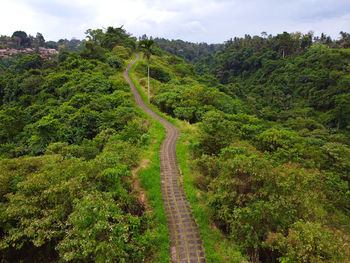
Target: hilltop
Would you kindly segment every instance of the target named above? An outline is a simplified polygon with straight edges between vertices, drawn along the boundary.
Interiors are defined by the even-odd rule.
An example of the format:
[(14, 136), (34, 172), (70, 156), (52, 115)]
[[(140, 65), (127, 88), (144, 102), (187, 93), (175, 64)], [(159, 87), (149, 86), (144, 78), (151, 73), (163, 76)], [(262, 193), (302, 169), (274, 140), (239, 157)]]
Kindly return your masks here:
[[(202, 239), (207, 262), (347, 262), (350, 257), (350, 185), (350, 63), (349, 34), (341, 31), (341, 39), (335, 41), (324, 35), (317, 37), (312, 34), (289, 33), (235, 38), (218, 45), (197, 44), (181, 41), (155, 40), (148, 53), (139, 48), (139, 42), (122, 28), (87, 30), (87, 40), (82, 41), (79, 52), (62, 46), (57, 56), (46, 59), (35, 53), (1, 58), (0, 95), (0, 247), (1, 258), (6, 261), (52, 261), (169, 262), (171, 257), (167, 215), (162, 201), (159, 150), (165, 131), (158, 123), (145, 115), (135, 104), (127, 82), (122, 78), (122, 71), (136, 53), (145, 54), (131, 69), (130, 76), (146, 102), (148, 86), (148, 65), (150, 74), (150, 108), (182, 130), (176, 149), (179, 164), (178, 179), (183, 185)], [(27, 40), (11, 44), (22, 45), (19, 50), (31, 48)], [(51, 48), (43, 42), (38, 47)]]

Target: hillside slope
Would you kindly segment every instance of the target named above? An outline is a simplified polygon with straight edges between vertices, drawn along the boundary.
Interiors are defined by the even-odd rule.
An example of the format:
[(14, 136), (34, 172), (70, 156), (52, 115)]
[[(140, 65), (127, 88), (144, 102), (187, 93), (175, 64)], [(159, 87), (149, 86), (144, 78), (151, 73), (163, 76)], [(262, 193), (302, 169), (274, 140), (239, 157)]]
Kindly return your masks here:
[(0, 258), (3, 262), (142, 262), (151, 258), (158, 252), (159, 234), (154, 232), (155, 222), (135, 188), (135, 180), (130, 171), (139, 164), (139, 158), (148, 147), (152, 138), (152, 123), (146, 119), (134, 105), (128, 83), (123, 78), (121, 71), (132, 52), (135, 41), (121, 28), (108, 28), (106, 32), (98, 31), (102, 42), (88, 41), (81, 52), (61, 52), (57, 59), (45, 59), (35, 54), (12, 59), (12, 66), (2, 68), (0, 78)]
[[(221, 84), (211, 75), (198, 75), (191, 66), (187, 65), (172, 55), (158, 53), (151, 58), (151, 102), (169, 115), (191, 122), (197, 128), (195, 133), (188, 134), (192, 153), (192, 171), (195, 175), (194, 184), (199, 192), (201, 204), (210, 209), (210, 217), (212, 222), (254, 262), (346, 262), (350, 257), (349, 245), (350, 231), (347, 223), (350, 219), (349, 194), (349, 177), (350, 151), (346, 129), (327, 129), (327, 123), (322, 124), (318, 119), (322, 112), (304, 103), (297, 104), (293, 109), (283, 108), (284, 104), (275, 104), (273, 99), (270, 103), (271, 109), (282, 105), (277, 114), (291, 116), (284, 119), (263, 116), (254, 106), (261, 107), (256, 101), (264, 99), (260, 93), (256, 93), (254, 101), (249, 91), (260, 86), (251, 80), (251, 89), (244, 89), (242, 82), (225, 84)], [(334, 51), (326, 49), (324, 59), (323, 55), (325, 48), (316, 46), (299, 53), (299, 61), (313, 53), (315, 68), (326, 68), (324, 62), (330, 53), (336, 55), (347, 50)], [(277, 75), (277, 71), (284, 67), (276, 67), (274, 75), (263, 76), (257, 69), (251, 76), (260, 76), (260, 81), (267, 84), (272, 77), (283, 79), (283, 72)], [(135, 71), (139, 77), (141, 85), (146, 89), (146, 63), (139, 63)], [(345, 63), (340, 65), (340, 70), (346, 79), (346, 56)], [(280, 63), (286, 63), (295, 57), (280, 57)], [(265, 109), (266, 115), (270, 111)]]
[(326, 41), (327, 45), (318, 43), (314, 44), (303, 41), (309, 36), (307, 35), (289, 34), (285, 32), (274, 37), (266, 38), (257, 37), (237, 39), (231, 42), (226, 43), (225, 47), (214, 55), (206, 58), (196, 64), (196, 69), (200, 72), (209, 72), (217, 77), (221, 83), (227, 83), (232, 95), (242, 98), (249, 106), (251, 112), (265, 119), (282, 122), (299, 117), (307, 117), (329, 128), (333, 128), (340, 132), (348, 134), (350, 122), (349, 116), (350, 108), (349, 99), (350, 87), (349, 77), (350, 49), (344, 48), (350, 40), (341, 40), (332, 42)]

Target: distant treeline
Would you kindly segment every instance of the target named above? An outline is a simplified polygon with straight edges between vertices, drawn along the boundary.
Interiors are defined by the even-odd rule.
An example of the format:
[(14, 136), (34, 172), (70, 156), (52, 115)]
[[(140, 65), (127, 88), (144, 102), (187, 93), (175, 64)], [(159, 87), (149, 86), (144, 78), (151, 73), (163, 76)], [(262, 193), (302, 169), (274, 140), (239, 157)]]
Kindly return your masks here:
[[(345, 32), (341, 31), (339, 40), (335, 40), (323, 33), (319, 36), (315, 36), (311, 30), (308, 34), (303, 34), (299, 32), (291, 33), (284, 32), (275, 36), (262, 32), (260, 36), (252, 36), (247, 34), (242, 38), (237, 37), (229, 39), (229, 40), (222, 44), (208, 44), (204, 42), (200, 43), (194, 43), (181, 40), (170, 40), (163, 38), (155, 38), (154, 41), (163, 50), (182, 58), (189, 63), (194, 63), (203, 58), (215, 53), (219, 50), (223, 50), (232, 45), (240, 46), (243, 42), (244, 45), (258, 48), (262, 46), (264, 42), (269, 42), (269, 47), (273, 46), (275, 50), (279, 50), (286, 55), (307, 47), (311, 45), (312, 43), (323, 44), (333, 48), (346, 48), (350, 47), (350, 34)], [(146, 38), (146, 34), (140, 38)]]
[(83, 44), (86, 40), (80, 40), (73, 38), (71, 40), (65, 39), (61, 39), (57, 41), (46, 41), (43, 35), (38, 32), (35, 36), (29, 35), (23, 31), (15, 31), (12, 36), (0, 35), (0, 49), (11, 48), (19, 49), (24, 48), (36, 48), (40, 47), (51, 48), (58, 50), (59, 49), (65, 49), (71, 51), (78, 51), (83, 48)]
[(162, 38), (155, 38), (154, 40), (157, 45), (163, 50), (170, 53), (182, 58), (189, 63), (194, 63), (198, 61), (202, 57), (206, 57), (207, 55), (215, 53), (219, 48), (223, 46), (222, 44), (193, 43), (180, 40), (169, 40)]

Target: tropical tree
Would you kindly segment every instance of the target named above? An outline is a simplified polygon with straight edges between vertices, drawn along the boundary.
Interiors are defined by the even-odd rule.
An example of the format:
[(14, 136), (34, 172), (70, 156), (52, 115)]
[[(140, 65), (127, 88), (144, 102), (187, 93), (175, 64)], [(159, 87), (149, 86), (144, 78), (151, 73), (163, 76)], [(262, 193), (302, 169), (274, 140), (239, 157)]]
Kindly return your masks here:
[(148, 98), (148, 103), (150, 103), (150, 61), (152, 46), (154, 43), (155, 42), (151, 39), (144, 39), (139, 42), (139, 46), (145, 55), (146, 55), (148, 67), (148, 92), (147, 90)]
[(37, 32), (35, 39), (35, 42), (38, 47), (43, 47), (45, 44), (45, 40), (43, 36), (40, 32)]
[(21, 31), (15, 31), (12, 36), (12, 40), (13, 39), (17, 42), (19, 46), (29, 46), (31, 45), (30, 40), (30, 39), (26, 33), (27, 32)]

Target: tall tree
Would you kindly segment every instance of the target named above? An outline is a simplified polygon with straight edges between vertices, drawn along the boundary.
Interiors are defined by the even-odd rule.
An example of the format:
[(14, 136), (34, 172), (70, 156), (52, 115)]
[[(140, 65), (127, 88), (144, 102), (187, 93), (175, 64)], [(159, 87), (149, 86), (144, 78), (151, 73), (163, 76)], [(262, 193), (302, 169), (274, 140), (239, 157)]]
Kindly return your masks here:
[(288, 32), (283, 32), (283, 34), (278, 34), (276, 37), (277, 42), (277, 46), (280, 51), (282, 51), (282, 54), (283, 58), (287, 55), (289, 55), (293, 53), (297, 47), (296, 46), (297, 41), (296, 40), (292, 38), (291, 34), (287, 33)]
[(154, 43), (155, 42), (151, 39), (144, 39), (139, 42), (139, 45), (141, 49), (146, 56), (148, 65), (148, 90), (147, 92), (148, 96), (148, 103), (150, 103), (150, 62), (152, 47)]
[(16, 40), (18, 44), (18, 45), (23, 46), (29, 46), (31, 45), (30, 40), (30, 39), (26, 33), (27, 32), (21, 31), (15, 31), (12, 36), (12, 38)]
[(45, 44), (45, 40), (42, 34), (38, 32), (37, 33), (35, 39), (36, 44), (40, 47), (43, 47)]
[(88, 40), (95, 42), (99, 44), (101, 44), (102, 41), (104, 36), (104, 33), (102, 29), (98, 29), (92, 30), (94, 29), (89, 29), (85, 32), (87, 39), (88, 37)]

